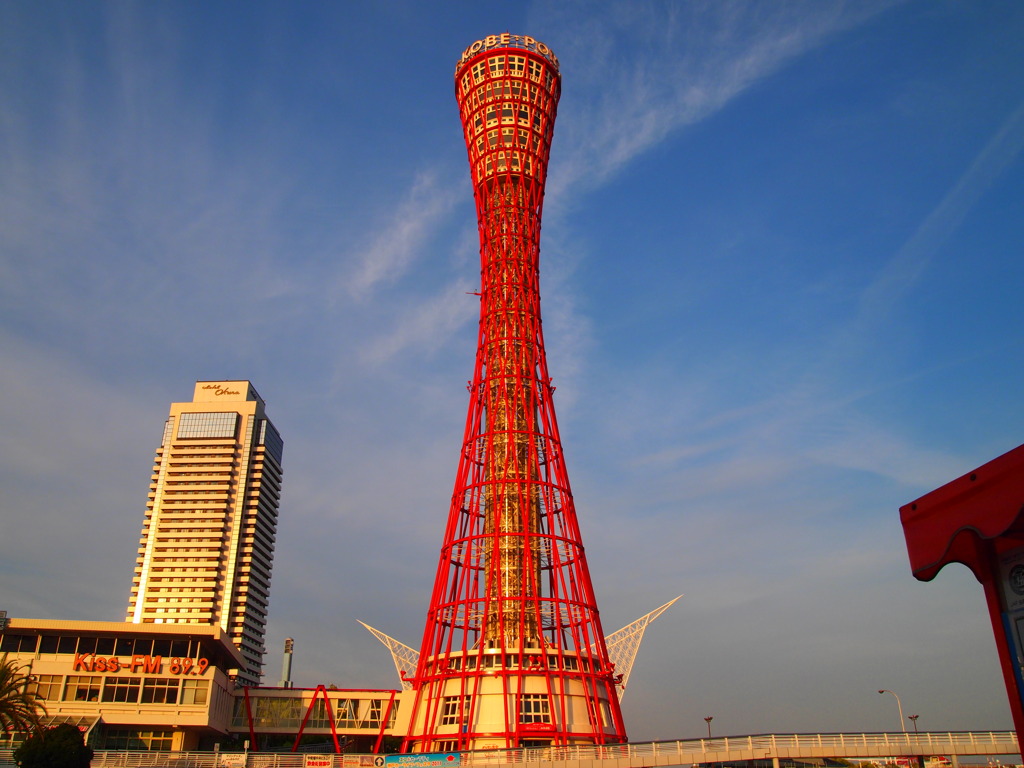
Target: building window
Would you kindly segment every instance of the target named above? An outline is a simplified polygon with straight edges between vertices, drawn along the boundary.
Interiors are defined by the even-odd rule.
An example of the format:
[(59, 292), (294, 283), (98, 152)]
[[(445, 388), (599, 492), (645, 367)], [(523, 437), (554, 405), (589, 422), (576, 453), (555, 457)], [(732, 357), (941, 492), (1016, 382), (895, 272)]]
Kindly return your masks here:
[(62, 675), (35, 675), (35, 688), (34, 693), (37, 698), (46, 701), (59, 701), (62, 681)]
[(314, 728), (330, 728), (330, 721), (327, 715), (326, 701), (323, 699), (316, 699), (313, 703), (308, 715), (308, 719), (306, 723), (307, 727)]
[(192, 704), (199, 705), (206, 704), (208, 699), (209, 681), (202, 680), (187, 679), (183, 681), (181, 704), (185, 705)]
[(551, 723), (549, 698), (547, 694), (520, 694), (519, 723)]
[(463, 720), (464, 714), (468, 713), (469, 705), (469, 696), (449, 696), (443, 698), (441, 717), (441, 725), (458, 725)]
[(184, 413), (180, 415), (177, 438), (212, 438), (221, 437), (234, 438), (239, 414), (231, 412), (222, 413)]
[(267, 419), (262, 419), (260, 425), (259, 444), (264, 445), (270, 453), (277, 461), (280, 464), (283, 458), (283, 441), (276, 429)]
[(20, 652), (33, 653), (36, 651), (37, 639), (35, 635), (18, 635), (7, 632), (0, 637), (0, 652)]
[(176, 704), (178, 699), (178, 680), (171, 678), (154, 678), (144, 680), (141, 703), (168, 704)]
[(379, 728), (382, 717), (382, 704), (381, 700), (371, 700), (368, 703), (364, 722), (360, 722), (360, 727), (369, 728)]
[(301, 722), (305, 708), (302, 701), (295, 698), (256, 697), (250, 701), (256, 706), (253, 710), (253, 722), (256, 727), (268, 727), (285, 728), (298, 727)]
[(112, 750), (125, 750), (170, 751), (172, 747), (172, 730), (142, 730), (122, 728), (108, 728), (100, 746), (101, 749)]
[(99, 700), (102, 678), (98, 676), (69, 676), (66, 683), (63, 700), (68, 701), (86, 701), (95, 702)]
[(352, 728), (356, 727), (358, 722), (357, 717), (356, 702), (352, 699), (341, 699), (336, 702), (336, 717), (338, 726), (344, 728)]
[(107, 702), (115, 702), (138, 703), (141, 685), (141, 679), (137, 677), (108, 677), (104, 683), (102, 701)]

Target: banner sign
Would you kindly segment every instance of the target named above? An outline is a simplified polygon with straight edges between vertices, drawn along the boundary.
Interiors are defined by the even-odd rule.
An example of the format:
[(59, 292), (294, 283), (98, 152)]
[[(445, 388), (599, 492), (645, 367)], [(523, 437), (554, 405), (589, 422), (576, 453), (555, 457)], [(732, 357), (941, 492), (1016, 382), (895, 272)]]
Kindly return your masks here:
[(411, 754), (389, 755), (385, 756), (385, 766), (400, 766), (404, 768), (444, 768), (461, 766), (460, 753), (423, 753), (421, 754)]
[(1024, 548), (1018, 548), (1004, 552), (999, 555), (1000, 579), (1000, 590), (1003, 603), (1002, 620), (1013, 665), (1013, 670), (1021, 697), (1021, 703), (1024, 707)]
[(553, 64), (555, 68), (559, 69), (559, 62), (552, 50), (545, 44), (529, 36), (511, 35), (507, 32), (499, 35), (491, 35), (476, 41), (464, 50), (456, 68), (456, 72), (468, 60), (477, 53), (499, 47), (510, 47), (519, 48), (540, 54)]

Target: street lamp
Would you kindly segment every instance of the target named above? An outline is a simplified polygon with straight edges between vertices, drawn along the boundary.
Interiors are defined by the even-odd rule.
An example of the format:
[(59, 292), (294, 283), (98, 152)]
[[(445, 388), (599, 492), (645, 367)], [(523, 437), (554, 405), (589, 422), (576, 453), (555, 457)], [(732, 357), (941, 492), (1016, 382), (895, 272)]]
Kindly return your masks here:
[(708, 730), (708, 736), (709, 740), (712, 736), (711, 729), (711, 721), (713, 720), (713, 716), (707, 716), (703, 718), (707, 724)]
[(917, 722), (919, 715), (911, 715), (906, 718), (911, 720), (914, 726), (915, 734), (918, 734), (918, 729)]
[(903, 733), (906, 733), (906, 728), (901, 704), (898, 695), (894, 692), (888, 689), (879, 689), (878, 692), (879, 694), (890, 693), (896, 698), (898, 706), (901, 725)]

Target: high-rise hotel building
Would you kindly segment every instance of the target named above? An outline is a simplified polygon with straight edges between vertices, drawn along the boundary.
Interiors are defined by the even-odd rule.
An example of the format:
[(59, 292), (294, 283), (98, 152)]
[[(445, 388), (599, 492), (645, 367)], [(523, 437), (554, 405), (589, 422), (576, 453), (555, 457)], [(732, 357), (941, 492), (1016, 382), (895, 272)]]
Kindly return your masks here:
[(265, 403), (249, 381), (198, 381), (192, 402), (172, 403), (155, 459), (127, 614), (127, 622), (163, 624), (198, 624), (219, 626), (239, 648), (248, 665), (237, 673), (239, 682), (249, 685), (259, 684), (265, 650), (264, 639), (281, 487), (283, 440), (265, 413)]

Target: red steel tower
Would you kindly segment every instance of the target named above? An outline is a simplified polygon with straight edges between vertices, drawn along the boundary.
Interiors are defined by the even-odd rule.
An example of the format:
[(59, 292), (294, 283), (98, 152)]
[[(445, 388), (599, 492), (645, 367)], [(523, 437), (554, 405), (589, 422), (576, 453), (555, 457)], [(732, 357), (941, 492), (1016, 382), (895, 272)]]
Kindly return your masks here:
[(455, 81), (474, 188), (482, 262), (481, 316), (466, 428), (446, 530), (413, 685), (416, 695), (403, 751), (424, 752), (555, 745), (620, 743), (627, 740), (616, 688), (618, 676), (609, 659), (576, 516), (554, 410), (542, 335), (539, 293), (539, 242), (545, 181), (560, 85), (558, 60), (546, 45), (529, 37), (505, 34), (479, 39), (464, 52), (456, 68)]

